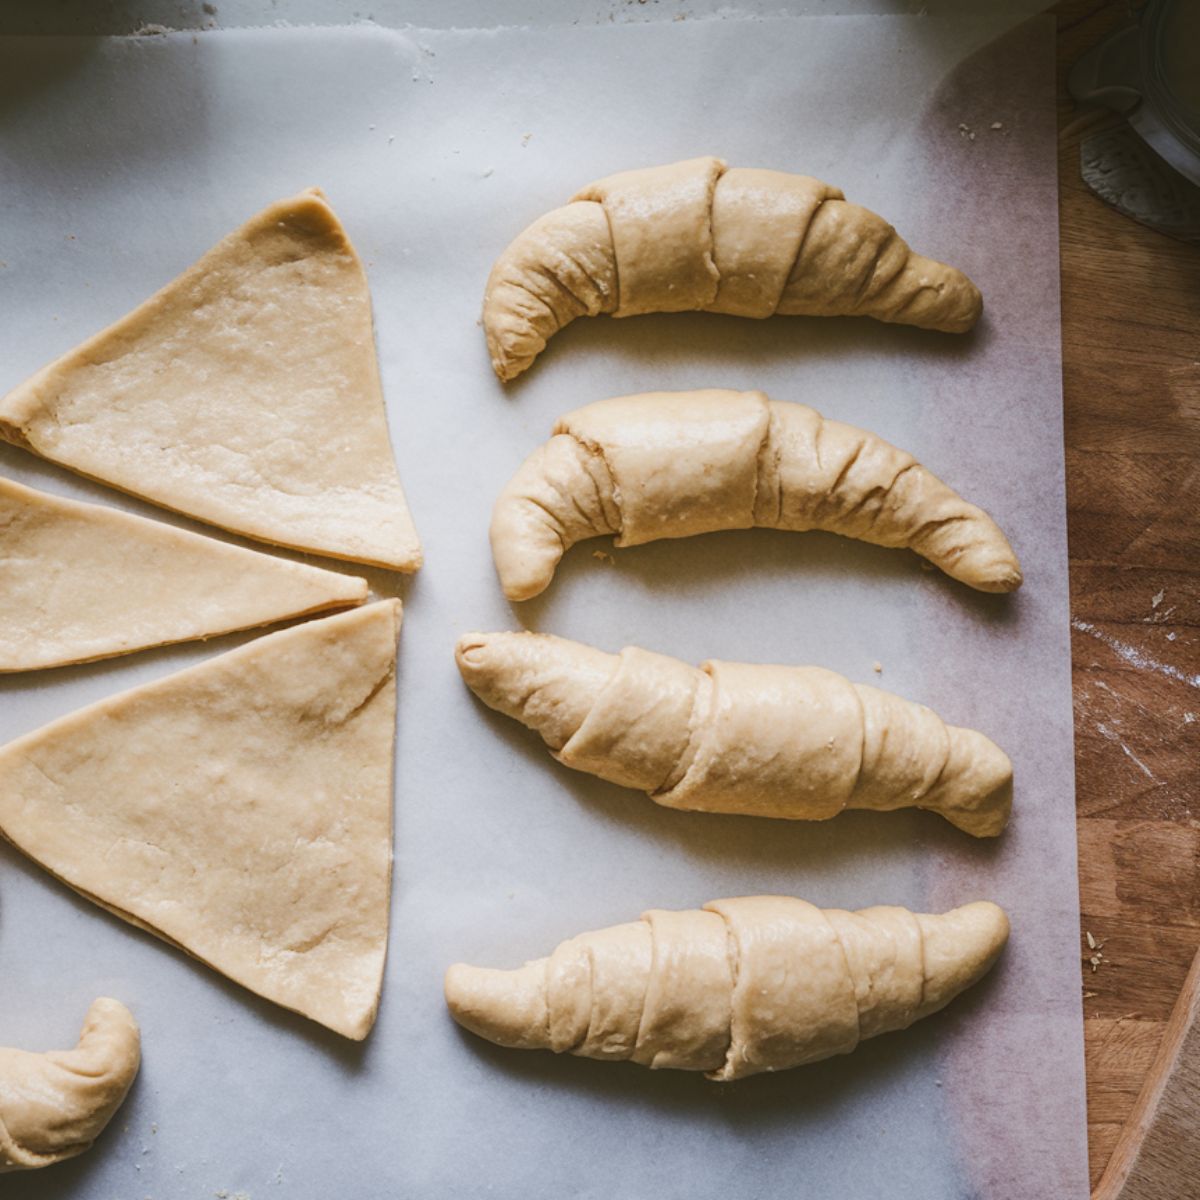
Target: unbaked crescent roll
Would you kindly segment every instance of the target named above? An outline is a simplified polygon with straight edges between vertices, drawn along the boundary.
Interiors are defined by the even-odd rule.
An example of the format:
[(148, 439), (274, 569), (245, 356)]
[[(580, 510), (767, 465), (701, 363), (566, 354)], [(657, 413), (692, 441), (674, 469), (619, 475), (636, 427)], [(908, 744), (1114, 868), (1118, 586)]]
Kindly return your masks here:
[(719, 158), (703, 157), (657, 167), (626, 171), (595, 182), (526, 228), (495, 261), (484, 292), (483, 323), (494, 368), (501, 380), (511, 380), (528, 368), (552, 336), (576, 317), (608, 314), (619, 317), (654, 312), (704, 311), (759, 318), (775, 315), (857, 315), (948, 332), (967, 332), (976, 322), (983, 306), (979, 290), (961, 271), (913, 252), (891, 226), (873, 212), (846, 201), (841, 191), (813, 178), (770, 170), (727, 167)]
[(973, 836), (996, 836), (1005, 828), (1011, 808), (1012, 763), (1004, 752), (980, 732), (949, 726), (926, 707), (821, 668), (743, 664), (710, 660), (695, 668), (679, 660), (630, 646), (617, 655), (548, 634), (503, 632), (462, 636), (455, 656), (464, 681), (485, 704), (539, 732), (558, 762), (617, 784), (646, 791), (657, 803), (671, 808), (820, 821), (851, 807), (885, 811), (909, 806), (932, 810)]
[(90, 1007), (77, 1045), (73, 1050), (38, 1053), (0, 1047), (0, 1172), (44, 1167), (81, 1154), (93, 1144), (124, 1099), (140, 1065), (140, 1038), (137, 1024), (127, 1008), (114, 999), (99, 998)]
[(583, 934), (560, 944), (552, 955), (506, 971), (456, 964), (447, 971), (444, 995), (457, 1023), (498, 1045), (522, 1049), (548, 1049), (596, 1059), (629, 1060), (651, 1067), (704, 1071), (721, 1082), (793, 1067), (852, 1051), (862, 1039), (903, 1028), (940, 1009), (987, 973), (1007, 941), (1010, 926), (1005, 912), (992, 902), (974, 902), (941, 915), (919, 914), (900, 907), (878, 906), (855, 912), (818, 908), (802, 900), (779, 895), (714, 900), (698, 911), (649, 910), (637, 921)]
[(494, 561), (506, 597), (527, 600), (546, 589), (564, 552), (581, 539), (615, 533), (618, 548), (715, 531), (759, 527), (800, 532), (819, 529), (887, 547), (913, 549), (949, 575), (983, 592), (1009, 592), (1023, 582), (1019, 562), (1003, 533), (987, 513), (961, 497), (908, 454), (868, 432), (825, 418), (805, 405), (770, 401), (763, 392), (712, 389), (615, 397), (589, 404), (558, 419), (552, 438), (527, 458), (495, 502), (490, 533)]

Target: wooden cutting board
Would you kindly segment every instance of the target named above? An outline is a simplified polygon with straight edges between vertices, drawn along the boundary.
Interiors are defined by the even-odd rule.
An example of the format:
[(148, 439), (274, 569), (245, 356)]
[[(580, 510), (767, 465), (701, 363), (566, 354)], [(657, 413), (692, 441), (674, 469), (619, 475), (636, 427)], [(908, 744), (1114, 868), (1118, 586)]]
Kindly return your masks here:
[[(1200, 250), (1148, 230), (1107, 208), (1079, 180), (1079, 114), (1066, 92), (1065, 75), (1079, 55), (1129, 18), (1126, 0), (1063, 0), (1055, 9), (1058, 21), (1063, 340), (1080, 880), (1083, 921), (1080, 944), (1087, 1057), (1090, 1159), (1093, 1184), (1099, 1179), (1147, 1074), (1200, 938)], [(1101, 946), (1094, 969), (1085, 931)]]

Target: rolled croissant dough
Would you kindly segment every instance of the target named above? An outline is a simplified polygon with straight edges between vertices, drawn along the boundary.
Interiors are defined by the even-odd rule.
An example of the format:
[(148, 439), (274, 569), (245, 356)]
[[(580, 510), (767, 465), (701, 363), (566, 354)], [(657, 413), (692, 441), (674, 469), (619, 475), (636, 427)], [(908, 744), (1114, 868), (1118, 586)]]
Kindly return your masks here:
[(0, 436), (85, 475), (190, 516), (265, 542), (404, 571), (417, 570), (422, 554), (393, 459), (376, 359), (369, 290), (362, 264), (326, 198), (315, 188), (264, 209), (130, 314), (47, 366), (0, 400)]
[(523, 601), (545, 590), (563, 553), (579, 540), (615, 532), (619, 547), (722, 530), (758, 527), (796, 531), (822, 529), (883, 546), (912, 548), (955, 578), (985, 592), (1013, 591), (1023, 581), (1017, 558), (1003, 533), (986, 512), (962, 498), (908, 454), (872, 434), (824, 417), (805, 405), (771, 401), (761, 392), (706, 389), (625, 396), (594, 402), (559, 418), (552, 438), (529, 456), (496, 501), (490, 531), (493, 554), (505, 596)]
[(805, 820), (828, 819), (850, 807), (885, 811), (912, 806), (933, 810), (975, 837), (1001, 834), (1011, 811), (1012, 764), (1004, 752), (980, 732), (948, 725), (926, 707), (820, 668), (709, 661), (698, 667), (632, 646), (615, 655), (552, 635), (517, 632), (465, 634), (458, 643), (455, 657), (465, 682), (484, 703), (538, 731), (559, 762), (623, 786), (645, 790), (657, 803), (673, 808)]
[(0, 673), (89, 661), (170, 643), (208, 637), (366, 600), (366, 580), (263, 554), (114, 509), (58, 497), (0, 478)]
[(960, 271), (913, 252), (886, 220), (846, 200), (840, 190), (810, 177), (763, 169), (729, 168), (719, 158), (705, 157), (618, 173), (585, 187), (567, 204), (542, 216), (515, 238), (493, 265), (484, 294), (483, 322), (494, 369), (503, 381), (526, 371), (554, 334), (577, 317), (607, 314), (620, 317), (652, 312), (704, 311), (759, 318), (775, 315), (869, 315), (879, 320), (959, 333), (972, 328), (983, 308), (978, 288)]
[(391, 600), (301, 624), (71, 714), (0, 749), (0, 834), (59, 879), (117, 915), (181, 948), (254, 992), (355, 1040), (367, 1036), (376, 1015), (386, 950), (390, 885), (396, 643), (401, 616), (399, 601)]
[(124, 1099), (138, 1071), (140, 1060), (140, 1033), (131, 1012), (116, 1000), (101, 997), (91, 1005), (75, 1049), (40, 1053), (0, 1047), (0, 1172), (40, 1168), (69, 1159), (89, 1149)]
[(444, 994), (455, 1021), (499, 1045), (525, 1049), (543, 1048), (597, 1059), (629, 1060), (652, 1067), (707, 1071), (712, 1079), (727, 1081), (809, 1063), (854, 1050), (861, 1039), (903, 1028), (943, 1007), (988, 972), (1008, 939), (1009, 925), (1004, 911), (990, 902), (975, 902), (940, 915), (916, 914), (899, 907), (876, 907), (853, 912), (818, 908), (802, 900), (781, 896), (758, 896), (712, 901), (699, 911), (650, 910), (639, 921), (580, 935), (561, 944), (550, 956), (508, 972), (457, 964), (447, 971)]

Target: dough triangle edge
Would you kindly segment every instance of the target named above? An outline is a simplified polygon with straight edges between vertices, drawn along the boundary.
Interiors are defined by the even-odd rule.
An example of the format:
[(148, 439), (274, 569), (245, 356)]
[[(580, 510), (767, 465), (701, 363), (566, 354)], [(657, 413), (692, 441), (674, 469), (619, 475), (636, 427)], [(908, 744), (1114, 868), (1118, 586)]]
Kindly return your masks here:
[(92, 479), (205, 522), (272, 544), (405, 572), (419, 569), (423, 555), (392, 454), (375, 348), (371, 300), (364, 266), (323, 191), (313, 187), (267, 206), (129, 313), (41, 369), (0, 399), (0, 437)]
[(399, 600), (388, 600), (272, 633), (215, 658), (83, 708), (0, 748), (0, 834), (62, 882), (128, 921), (160, 937), (259, 995), (357, 1041), (366, 1036), (375, 1020), (386, 952), (390, 890), (396, 643), (402, 614)]
[(205, 638), (363, 602), (368, 594), (365, 579), (279, 558), (119, 510), (42, 492), (0, 476), (0, 549), (7, 563), (0, 579), (0, 674), (94, 661), (162, 645)]

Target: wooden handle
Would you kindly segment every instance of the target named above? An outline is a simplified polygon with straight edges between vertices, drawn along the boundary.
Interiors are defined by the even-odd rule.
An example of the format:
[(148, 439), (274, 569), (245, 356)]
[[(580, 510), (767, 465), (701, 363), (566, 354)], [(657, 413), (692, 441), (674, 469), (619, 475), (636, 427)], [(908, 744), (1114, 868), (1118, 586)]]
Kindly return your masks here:
[(1093, 1196), (1093, 1200), (1193, 1200), (1200, 1195), (1200, 1021), (1200, 955), (1198, 951), (1173, 1011), (1151, 1070)]

